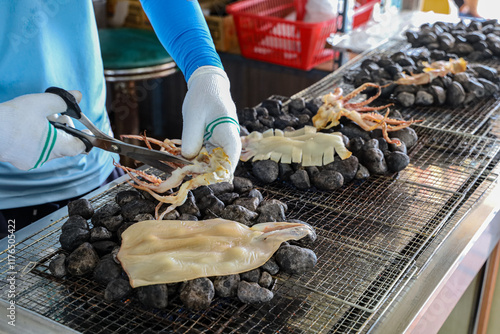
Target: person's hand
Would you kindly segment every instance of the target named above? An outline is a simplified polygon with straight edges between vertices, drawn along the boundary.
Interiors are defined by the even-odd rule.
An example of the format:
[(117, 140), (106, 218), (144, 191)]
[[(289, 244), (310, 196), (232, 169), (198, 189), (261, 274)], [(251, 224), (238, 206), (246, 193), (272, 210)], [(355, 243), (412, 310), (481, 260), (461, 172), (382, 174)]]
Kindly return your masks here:
[[(67, 105), (61, 97), (51, 93), (23, 95), (0, 104), (0, 161), (7, 162), (22, 170), (27, 170), (39, 167), (45, 162), (55, 158), (66, 156), (73, 156), (85, 152), (85, 145), (81, 140), (63, 131), (57, 129), (48, 121), (50, 120), (68, 124), (70, 126), (74, 126), (69, 116), (55, 115), (66, 111)], [(69, 91), (80, 102), (82, 95), (79, 91)]]
[(212, 149), (216, 147), (221, 147), (229, 157), (233, 174), (241, 153), (241, 141), (239, 135), (239, 125), (236, 113), (236, 108), (231, 96), (229, 79), (223, 70), (214, 66), (203, 66), (194, 71), (188, 82), (188, 91), (184, 100), (183, 111), (182, 154), (190, 160), (199, 153), (204, 141), (206, 141), (207, 149)]

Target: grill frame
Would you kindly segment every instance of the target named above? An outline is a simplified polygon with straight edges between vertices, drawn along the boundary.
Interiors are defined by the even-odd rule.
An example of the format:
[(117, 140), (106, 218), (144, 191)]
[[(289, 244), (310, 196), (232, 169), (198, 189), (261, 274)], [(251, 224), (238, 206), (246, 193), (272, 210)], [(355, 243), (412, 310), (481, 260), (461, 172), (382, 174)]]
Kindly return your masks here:
[[(103, 301), (103, 287), (85, 278), (55, 279), (48, 274), (48, 261), (60, 251), (57, 243), (58, 231), (68, 216), (65, 208), (28, 228), (16, 237), (16, 266), (19, 270), (17, 305), (81, 332), (118, 331), (125, 333), (174, 332), (232, 333), (236, 332), (339, 333), (358, 333), (368, 331), (389, 308), (412, 279), (422, 272), (447, 238), (460, 224), (474, 206), (494, 185), (498, 177), (500, 141), (496, 138), (500, 100), (491, 99), (479, 107), (484, 118), (467, 126), (455, 126), (429, 116), (425, 122), (413, 126), (419, 135), (419, 142), (409, 151), (410, 165), (397, 175), (375, 176), (364, 182), (355, 182), (330, 193), (313, 191), (299, 192), (290, 186), (277, 183), (258, 187), (266, 197), (284, 200), (289, 206), (287, 218), (301, 219), (315, 225), (319, 240), (311, 246), (318, 256), (318, 265), (312, 273), (296, 277), (279, 274), (274, 288), (275, 298), (268, 304), (260, 306), (244, 305), (235, 301), (218, 301), (208, 311), (196, 312), (185, 310), (177, 300), (164, 311), (145, 310), (130, 301), (107, 303)], [(390, 41), (376, 49), (363, 54), (309, 88), (292, 96), (309, 99), (330, 92), (332, 85), (340, 85), (347, 91), (353, 88), (341, 81), (343, 75), (373, 54), (387, 53), (404, 48), (401, 41)], [(97, 208), (111, 200), (116, 192), (130, 187), (122, 179), (87, 196)], [(6, 281), (8, 260), (1, 258), (0, 266), (1, 283)], [(416, 108), (414, 118), (429, 112), (424, 108)], [(436, 108), (432, 112), (451, 113), (446, 109)], [(456, 119), (465, 112), (461, 109), (452, 119)], [(7, 299), (4, 292), (0, 298)]]

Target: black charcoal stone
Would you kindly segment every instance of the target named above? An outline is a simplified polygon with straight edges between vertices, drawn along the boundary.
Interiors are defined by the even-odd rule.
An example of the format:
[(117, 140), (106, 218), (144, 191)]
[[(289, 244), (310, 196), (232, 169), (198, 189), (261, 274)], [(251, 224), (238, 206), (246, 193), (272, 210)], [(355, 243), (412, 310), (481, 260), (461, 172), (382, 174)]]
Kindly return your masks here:
[(231, 192), (229, 193), (224, 193), (217, 196), (226, 206), (231, 204), (241, 196), (237, 193), (235, 192)]
[(258, 215), (257, 221), (259, 223), (272, 222), (281, 222), (285, 220), (285, 211), (284, 207), (278, 204), (269, 204), (267, 205), (261, 206), (257, 209)]
[(269, 113), (267, 109), (263, 107), (256, 107), (255, 109), (257, 113), (257, 116), (269, 116)]
[(354, 138), (359, 137), (366, 141), (371, 139), (369, 133), (353, 123), (346, 123), (339, 131), (350, 139)]
[(198, 200), (206, 196), (209, 196), (214, 194), (213, 190), (210, 187), (206, 186), (201, 186), (193, 190), (192, 191), (193, 195), (194, 195), (196, 200)]
[(262, 270), (267, 272), (272, 275), (274, 275), (278, 273), (280, 268), (279, 267), (275, 260), (272, 258), (270, 258), (267, 262), (260, 267)]
[(385, 161), (383, 152), (376, 148), (371, 148), (363, 151), (363, 165), (367, 167), (371, 174), (377, 174), (382, 175), (387, 172), (387, 166)]
[(272, 286), (273, 280), (272, 276), (267, 271), (263, 271), (259, 279), (258, 284), (262, 287), (269, 289)]
[(136, 289), (136, 294), (140, 302), (147, 307), (156, 308), (160, 309), (165, 308), (168, 304), (168, 288), (166, 284), (158, 284), (154, 285), (142, 286)]
[(439, 105), (443, 105), (446, 101), (446, 91), (441, 87), (436, 85), (432, 85), (430, 88), (430, 90), (434, 97), (434, 101)]
[(89, 226), (86, 219), (81, 216), (75, 215), (72, 216), (69, 216), (68, 218), (61, 228), (62, 233), (63, 232), (72, 229), (76, 228), (85, 229), (89, 230)]
[(90, 231), (87, 229), (80, 228), (74, 227), (76, 228), (69, 228), (63, 231), (62, 232), (59, 238), (59, 241), (63, 250), (72, 251), (90, 239)]
[(306, 108), (310, 110), (311, 111), (313, 115), (317, 113), (318, 109), (323, 105), (323, 102), (321, 97), (316, 97), (311, 100), (306, 102)]
[(410, 92), (408, 93), (416, 94), (420, 88), (419, 86), (415, 85), (399, 85), (395, 88), (394, 93), (396, 95), (397, 95), (402, 92)]
[(318, 167), (316, 166), (309, 166), (304, 168), (307, 172), (311, 180), (314, 175), (319, 173), (320, 172)]
[(251, 223), (258, 215), (256, 212), (251, 211), (244, 207), (239, 205), (229, 205), (221, 212), (220, 216), (225, 219), (230, 220), (236, 221), (246, 225), (250, 225)]
[(235, 200), (232, 204), (239, 205), (244, 207), (251, 211), (256, 211), (256, 210), (260, 203), (260, 201), (258, 198), (254, 197), (243, 197)]
[(153, 214), (155, 210), (156, 205), (152, 202), (145, 199), (137, 199), (129, 202), (123, 205), (121, 209), (121, 213), (123, 217), (126, 221), (131, 221), (139, 214), (148, 213)]
[(118, 278), (121, 276), (122, 270), (121, 266), (115, 262), (112, 258), (106, 258), (99, 261), (94, 269), (93, 276), (94, 280), (101, 284), (106, 285), (113, 280)]
[(102, 219), (116, 215), (120, 212), (121, 208), (118, 204), (114, 202), (111, 202), (106, 204), (95, 212), (91, 220), (94, 226), (101, 226), (102, 224), (100, 223)]
[(356, 154), (361, 151), (365, 143), (365, 139), (364, 141), (361, 137), (354, 137), (356, 138), (351, 138), (348, 145), (346, 146), (348, 150), (352, 152), (354, 154)]
[(254, 131), (262, 132), (266, 130), (267, 128), (258, 120), (254, 120), (256, 121), (248, 121), (243, 123), (243, 124), (248, 130), (249, 131), (253, 132)]
[(373, 138), (365, 142), (364, 147), (363, 145), (363, 150), (372, 149), (374, 148), (379, 149), (379, 141), (377, 139)]
[(306, 114), (302, 114), (297, 116), (298, 118), (298, 125), (296, 125), (300, 128), (304, 127), (306, 125), (310, 125), (311, 123), (311, 116), (310, 116)]
[(474, 49), (471, 44), (467, 43), (465, 43), (459, 42), (461, 43), (456, 43), (454, 47), (450, 50), (460, 56), (466, 56), (474, 51)]
[(67, 274), (66, 265), (65, 263), (66, 259), (66, 255), (64, 254), (58, 254), (57, 256), (52, 259), (49, 265), (49, 270), (54, 277), (61, 278)]
[(129, 282), (123, 279), (119, 278), (111, 281), (107, 284), (104, 294), (104, 299), (109, 302), (116, 301), (120, 300), (126, 297), (132, 292), (132, 288), (129, 283)]
[(240, 273), (240, 277), (242, 281), (243, 280), (250, 282), (258, 282), (260, 277), (261, 273), (259, 268), (257, 268), (246, 272)]
[(486, 92), (486, 95), (491, 95), (497, 92), (499, 89), (498, 85), (488, 80), (483, 78), (479, 78), (478, 81), (483, 85)]
[(252, 181), (247, 178), (236, 176), (235, 176), (233, 180), (234, 190), (235, 192), (240, 194), (245, 193), (249, 191), (253, 188), (253, 184)]
[(197, 221), (199, 220), (197, 216), (192, 215), (188, 214), (183, 214), (179, 216), (178, 220), (187, 221)]
[(416, 97), (415, 96), (413, 93), (407, 92), (402, 92), (398, 94), (397, 93), (396, 100), (404, 107), (408, 107), (412, 106), (415, 102)]
[[(352, 155), (348, 158), (343, 160), (339, 159), (335, 159), (332, 163), (325, 165), (325, 169), (336, 171), (343, 175), (343, 184), (352, 181), (358, 169), (358, 164), (359, 162), (357, 156)], [(315, 183), (314, 179), (313, 181), (314, 185)]]
[(120, 248), (121, 247), (117, 246), (111, 251), (111, 257), (115, 263), (120, 264), (121, 264), (117, 257), (118, 254), (120, 250)]
[(225, 206), (223, 202), (215, 196), (214, 195), (210, 195), (199, 199), (197, 204), (199, 209), (206, 214), (206, 213), (210, 211), (216, 215), (220, 215), (223, 210), (224, 210)]
[(455, 81), (453, 81), (453, 82), (447, 89), (447, 94), (446, 103), (452, 107), (456, 107), (460, 105), (464, 102), (465, 98), (465, 91), (461, 84)]
[(409, 156), (402, 152), (393, 151), (395, 152), (390, 152), (386, 154), (385, 158), (387, 165), (388, 170), (392, 172), (398, 172), (402, 170), (407, 167), (410, 161)]
[(290, 176), (295, 172), (290, 164), (287, 164), (279, 163), (279, 178), (282, 180), (286, 181), (290, 179)]
[(433, 104), (434, 103), (434, 99), (433, 95), (424, 90), (419, 90), (416, 95), (415, 98), (415, 103), (416, 105), (425, 106), (429, 106)]
[(115, 197), (115, 201), (120, 207), (133, 200), (141, 199), (144, 197), (138, 191), (134, 190), (127, 190), (125, 191), (121, 191), (117, 193)]
[(263, 101), (262, 102), (260, 106), (266, 108), (271, 116), (277, 117), (283, 114), (282, 106), (282, 102), (278, 100), (271, 99), (267, 99)]
[(497, 70), (491, 67), (485, 65), (479, 64), (472, 64), (474, 65), (468, 65), (477, 73), (478, 73), (479, 77), (486, 79), (492, 82), (498, 81), (498, 74)]
[(359, 163), (357, 174), (356, 172), (355, 179), (358, 180), (362, 180), (367, 178), (370, 177), (370, 173), (366, 167), (360, 164)]
[(291, 113), (297, 114), (301, 112), (302, 110), (306, 108), (306, 104), (304, 99), (302, 98), (293, 98), (295, 99), (291, 99), (288, 105), (289, 111)]
[(114, 242), (109, 240), (103, 240), (101, 241), (97, 241), (92, 243), (92, 245), (100, 257), (101, 256), (111, 253), (111, 251), (118, 245)]
[(393, 143), (389, 144), (389, 150), (392, 152), (401, 152), (406, 154), (407, 152), (406, 143), (398, 138), (393, 137), (392, 139), (401, 141), (399, 146)]
[(237, 295), (239, 300), (244, 303), (251, 304), (255, 304), (266, 303), (270, 301), (274, 296), (272, 291), (262, 287), (257, 283), (253, 283), (245, 281), (241, 281), (238, 285)]
[(302, 274), (313, 269), (317, 262), (317, 258), (315, 253), (312, 250), (292, 245), (282, 245), (278, 250), (275, 255), (275, 259), (281, 270), (287, 273), (292, 274)]
[(301, 190), (305, 190), (310, 188), (311, 186), (310, 178), (309, 178), (308, 174), (305, 170), (299, 169), (292, 174), (290, 175), (290, 179), (294, 186)]
[(200, 310), (205, 309), (209, 307), (215, 294), (214, 284), (208, 278), (202, 277), (183, 283), (183, 284), (180, 290), (180, 298), (182, 302), (187, 308), (195, 310)]
[(397, 138), (399, 139), (407, 145), (405, 146), (409, 149), (411, 148), (417, 143), (418, 137), (416, 133), (412, 128), (408, 127), (397, 131), (389, 132), (389, 136), (392, 138)]
[(215, 294), (220, 297), (232, 297), (236, 296), (237, 291), (240, 280), (240, 275), (237, 274), (233, 275), (220, 276), (216, 277), (213, 283), (214, 284)]
[(218, 182), (220, 183), (215, 183), (208, 186), (213, 192), (214, 195), (217, 195), (223, 193), (232, 192), (234, 191), (234, 187), (233, 183), (227, 182)]
[(99, 227), (95, 227), (90, 230), (90, 242), (93, 242), (98, 241), (111, 239), (113, 235), (109, 230), (102, 226), (97, 226)]
[(341, 173), (337, 171), (328, 169), (324, 169), (321, 173), (316, 174), (312, 177), (312, 181), (313, 185), (319, 189), (324, 190), (332, 190), (337, 189), (343, 186), (344, 182), (344, 178)]
[(155, 219), (154, 216), (150, 213), (143, 213), (136, 215), (133, 219), (134, 222), (138, 222), (150, 220), (154, 220)]
[(467, 92), (472, 92), (476, 98), (482, 98), (485, 94), (485, 88), (477, 79), (473, 78), (472, 79), (468, 81), (463, 83), (462, 85)]
[[(377, 137), (376, 139), (379, 143), (379, 149), (384, 152), (385, 151), (389, 149), (389, 147), (387, 141), (382, 137)], [(356, 168), (357, 170), (357, 166), (356, 164)]]
[(275, 118), (274, 125), (275, 128), (280, 129), (286, 131), (289, 127), (293, 128), (297, 126), (299, 122), (299, 119), (295, 116), (291, 114), (284, 114), (286, 115), (282, 115)]
[(92, 205), (87, 199), (82, 198), (69, 202), (68, 205), (68, 216), (78, 215), (86, 219), (90, 219), (93, 215), (94, 213), (94, 209)]
[(281, 205), (285, 213), (288, 209), (288, 207), (286, 203), (277, 199), (266, 199), (261, 202), (260, 207), (264, 207), (268, 205)]
[(252, 167), (252, 173), (260, 180), (265, 183), (269, 183), (273, 182), (277, 179), (279, 174), (279, 170), (278, 163), (274, 161), (270, 160), (261, 160), (253, 162)]
[(113, 216), (102, 218), (100, 221), (100, 225), (104, 226), (109, 231), (113, 232), (117, 231), (124, 221), (122, 215), (115, 215), (117, 216)]
[(275, 118), (271, 116), (259, 116), (258, 119), (259, 122), (263, 125), (269, 128), (273, 128), (274, 126)]
[(182, 214), (186, 214), (193, 215), (199, 217), (200, 215), (200, 211), (196, 204), (195, 198), (192, 192), (188, 190), (188, 195), (185, 202), (180, 206), (177, 209), (182, 216)]
[(248, 193), (248, 197), (253, 197), (258, 198), (259, 202), (259, 205), (264, 199), (264, 198), (261, 192), (257, 189), (253, 189)]
[(84, 275), (93, 271), (99, 260), (99, 256), (90, 243), (85, 242), (76, 249), (67, 257), (66, 262), (66, 267), (68, 273), (74, 276), (80, 276)]
[(238, 120), (242, 123), (251, 122), (256, 120), (257, 116), (257, 110), (254, 108), (244, 108), (242, 109), (237, 111)]

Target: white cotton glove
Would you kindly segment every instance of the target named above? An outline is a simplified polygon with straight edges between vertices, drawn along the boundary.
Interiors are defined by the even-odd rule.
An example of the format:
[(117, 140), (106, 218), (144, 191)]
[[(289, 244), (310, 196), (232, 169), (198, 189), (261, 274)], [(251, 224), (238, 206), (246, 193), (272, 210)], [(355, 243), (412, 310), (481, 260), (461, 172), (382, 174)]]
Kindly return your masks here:
[(230, 82), (224, 70), (214, 66), (203, 66), (194, 71), (188, 82), (188, 90), (183, 103), (182, 155), (190, 159), (198, 154), (204, 142), (209, 151), (216, 147), (221, 147), (229, 157), (233, 174), (241, 153), (241, 141), (239, 135), (239, 125), (235, 106), (230, 93)]
[[(85, 145), (81, 140), (61, 130), (57, 130), (53, 125), (49, 123), (49, 119), (73, 126), (73, 121), (67, 116), (53, 115), (66, 111), (67, 106), (64, 100), (56, 94), (47, 93), (24, 95), (0, 104), (0, 161), (7, 162), (22, 170), (27, 170), (39, 167), (48, 160), (65, 156), (73, 156), (85, 152)], [(79, 103), (83, 95), (79, 91), (69, 91)]]

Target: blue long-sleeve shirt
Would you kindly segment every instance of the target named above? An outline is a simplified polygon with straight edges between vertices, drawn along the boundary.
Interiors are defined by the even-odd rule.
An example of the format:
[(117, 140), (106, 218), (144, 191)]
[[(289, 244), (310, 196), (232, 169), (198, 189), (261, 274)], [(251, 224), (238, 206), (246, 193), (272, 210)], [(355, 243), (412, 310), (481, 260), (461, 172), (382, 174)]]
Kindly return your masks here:
[[(83, 112), (103, 131), (110, 132), (110, 125), (105, 106), (105, 85), (96, 24), (91, 0), (0, 0), (0, 103), (25, 94), (44, 92), (51, 85), (70, 90), (80, 90), (84, 96), (80, 104)], [(114, 168), (112, 160), (119, 157), (98, 149), (93, 149), (89, 154), (50, 160), (40, 167), (29, 171), (19, 170), (8, 163), (0, 162), (0, 209), (28, 206), (61, 200), (79, 196), (97, 187), (104, 181)], [(143, 6), (157, 32), (158, 37), (188, 79), (195, 69), (204, 65), (222, 66), (214, 47), (197, 1), (187, 0), (142, 0)], [(75, 121), (75, 127), (83, 129), (79, 122)]]

